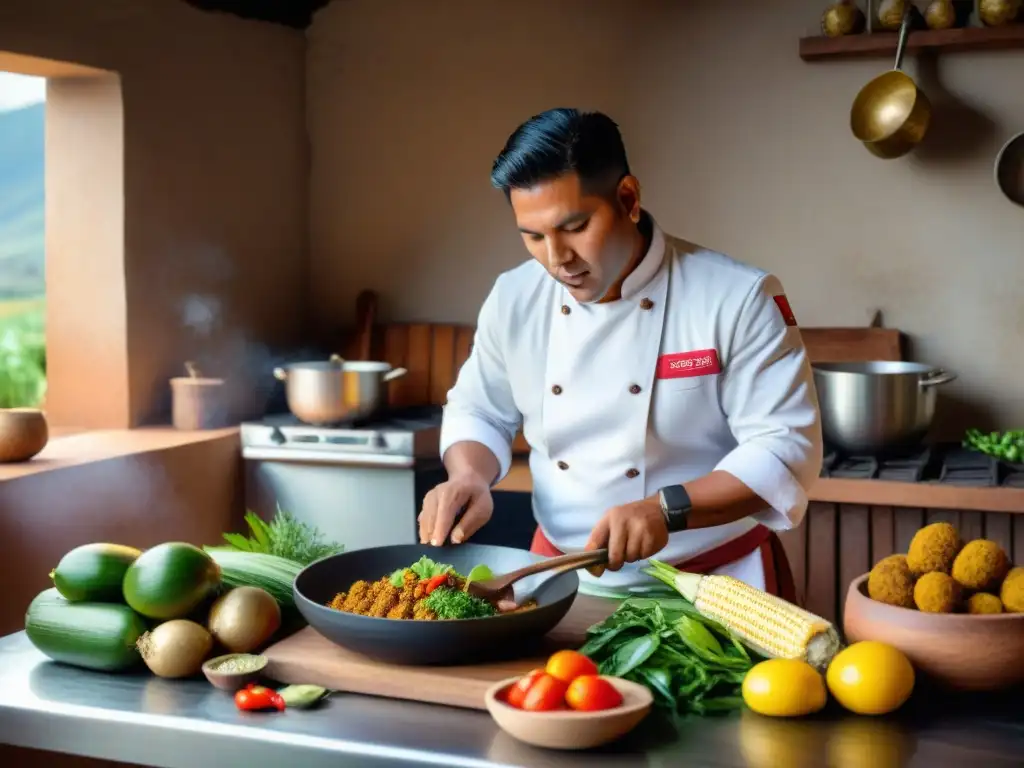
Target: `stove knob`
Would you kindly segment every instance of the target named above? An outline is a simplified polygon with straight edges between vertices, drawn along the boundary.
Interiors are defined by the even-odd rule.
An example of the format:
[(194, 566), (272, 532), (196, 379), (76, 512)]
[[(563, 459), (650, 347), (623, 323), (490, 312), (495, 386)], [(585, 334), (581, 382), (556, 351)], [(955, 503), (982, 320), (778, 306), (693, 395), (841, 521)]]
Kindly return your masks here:
[(279, 428), (272, 428), (270, 436), (270, 440), (274, 443), (278, 445), (282, 445), (286, 442), (286, 438)]
[(378, 433), (373, 436), (370, 441), (371, 447), (378, 449), (382, 449), (387, 447), (387, 443), (383, 435)]

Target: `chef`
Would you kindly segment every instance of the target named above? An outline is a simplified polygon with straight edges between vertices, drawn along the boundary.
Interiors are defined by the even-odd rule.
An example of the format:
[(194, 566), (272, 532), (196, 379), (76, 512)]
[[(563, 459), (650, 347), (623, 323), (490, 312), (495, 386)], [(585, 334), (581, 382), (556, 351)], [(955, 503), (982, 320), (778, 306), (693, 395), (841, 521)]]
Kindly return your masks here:
[(754, 586), (794, 600), (792, 576), (775, 532), (798, 526), (806, 512), (808, 486), (819, 474), (823, 452), (819, 416), (808, 358), (783, 287), (776, 277), (703, 247), (665, 234), (641, 204), (640, 183), (631, 173), (618, 126), (605, 114), (557, 108), (531, 118), (513, 132), (492, 167), (492, 184), (504, 192), (531, 260), (498, 276), (480, 311), (473, 348), (446, 399), (440, 447), (448, 479), (426, 494), (418, 523), (422, 543), (462, 543), (488, 522), (492, 511), (491, 488), (510, 471), (512, 441), (520, 427), (529, 445), (536, 533), (531, 550), (547, 556), (599, 547), (608, 549), (608, 568), (599, 577), (582, 571), (580, 579), (595, 587), (628, 592), (653, 583), (640, 570), (652, 556), (692, 572), (730, 574)]

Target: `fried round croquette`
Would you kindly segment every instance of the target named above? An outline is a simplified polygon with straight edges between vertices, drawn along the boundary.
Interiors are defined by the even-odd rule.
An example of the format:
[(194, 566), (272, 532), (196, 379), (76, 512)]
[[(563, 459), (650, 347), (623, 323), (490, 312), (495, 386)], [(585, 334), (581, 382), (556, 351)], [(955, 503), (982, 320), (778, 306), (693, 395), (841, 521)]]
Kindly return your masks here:
[(1016, 613), (1024, 613), (1024, 567), (1018, 566), (1009, 571), (1002, 584), (1000, 592), (1000, 599), (1006, 611)]
[(970, 596), (966, 603), (966, 609), (969, 614), (998, 614), (1003, 612), (1003, 606), (1000, 598), (992, 594), (979, 592)]
[(868, 594), (874, 600), (896, 606), (910, 608), (914, 608), (914, 578), (907, 564), (907, 558), (903, 555), (891, 555), (879, 561), (870, 572), (868, 580)]
[(1009, 559), (1005, 551), (994, 541), (983, 539), (976, 539), (965, 544), (955, 559), (952, 568), (952, 576), (962, 587), (974, 591), (991, 591), (998, 588), (1010, 569)]
[(919, 577), (927, 573), (934, 572), (950, 573), (955, 559), (962, 546), (962, 542), (956, 528), (948, 522), (938, 522), (926, 526), (918, 530), (912, 539), (907, 552), (907, 564), (914, 576)]
[(914, 587), (914, 602), (919, 611), (934, 613), (951, 613), (956, 610), (961, 596), (961, 588), (949, 575), (936, 571), (932, 571), (921, 576), (917, 581)]

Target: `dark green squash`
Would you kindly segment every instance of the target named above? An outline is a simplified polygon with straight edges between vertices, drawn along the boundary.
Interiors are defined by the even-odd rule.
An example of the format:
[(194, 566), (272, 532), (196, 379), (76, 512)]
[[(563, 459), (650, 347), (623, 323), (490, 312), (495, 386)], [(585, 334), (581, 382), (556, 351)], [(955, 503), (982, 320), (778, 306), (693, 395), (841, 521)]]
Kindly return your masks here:
[(50, 574), (55, 587), (64, 598), (72, 602), (106, 602), (123, 603), (122, 587), (124, 576), (129, 567), (142, 553), (139, 549), (122, 545), (106, 543), (93, 543), (74, 548), (64, 556)]
[(152, 619), (167, 620), (185, 617), (220, 585), (221, 573), (218, 564), (203, 550), (185, 542), (171, 542), (158, 545), (144, 552), (129, 567), (123, 580), (123, 594), (126, 603), (139, 614)]
[(31, 603), (26, 613), (25, 624), (26, 635), (37, 649), (53, 660), (80, 667), (109, 672), (132, 668), (139, 664), (141, 657), (136, 647), (137, 640), (147, 629), (144, 619), (127, 606), (109, 603), (70, 602), (62, 597), (55, 587), (39, 594)]

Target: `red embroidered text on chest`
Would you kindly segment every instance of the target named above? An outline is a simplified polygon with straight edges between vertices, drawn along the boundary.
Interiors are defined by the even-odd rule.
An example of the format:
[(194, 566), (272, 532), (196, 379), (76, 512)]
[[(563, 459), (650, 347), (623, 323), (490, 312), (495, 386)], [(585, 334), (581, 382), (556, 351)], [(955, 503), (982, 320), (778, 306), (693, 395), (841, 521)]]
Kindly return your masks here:
[(665, 379), (693, 377), (721, 373), (721, 368), (718, 353), (716, 349), (707, 349), (659, 356), (657, 365), (656, 378)]
[(775, 295), (773, 298), (778, 307), (781, 314), (787, 326), (796, 326), (797, 322), (794, 314), (786, 296), (784, 294), (780, 295)]

